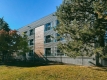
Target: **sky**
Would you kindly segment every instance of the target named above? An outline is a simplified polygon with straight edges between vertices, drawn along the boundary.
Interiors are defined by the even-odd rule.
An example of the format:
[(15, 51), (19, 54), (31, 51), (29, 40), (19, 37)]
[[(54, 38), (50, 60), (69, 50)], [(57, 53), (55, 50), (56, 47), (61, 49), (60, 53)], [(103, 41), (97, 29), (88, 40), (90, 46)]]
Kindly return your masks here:
[(0, 0), (0, 18), (4, 17), (2, 18), (4, 18), (4, 22), (5, 20), (9, 25), (10, 28), (14, 30), (15, 29), (17, 30), (18, 29), (37, 20), (50, 14), (56, 11), (56, 8), (58, 5), (59, 7), (62, 2), (62, 0)]

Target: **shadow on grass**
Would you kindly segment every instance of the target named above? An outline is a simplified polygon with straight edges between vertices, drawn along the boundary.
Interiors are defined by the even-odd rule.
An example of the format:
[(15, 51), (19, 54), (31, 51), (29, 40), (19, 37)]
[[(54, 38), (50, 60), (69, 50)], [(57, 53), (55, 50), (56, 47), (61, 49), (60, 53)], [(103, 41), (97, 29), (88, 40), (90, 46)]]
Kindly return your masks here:
[(107, 72), (107, 67), (103, 67), (93, 66), (95, 67), (89, 66), (91, 67), (87, 67), (93, 70), (102, 71)]
[(97, 66), (95, 66), (97, 65), (91, 62), (88, 63), (90, 63), (94, 66), (92, 67), (88, 67), (94, 70), (102, 71), (106, 71), (107, 73), (107, 66), (105, 67), (100, 64)]
[(27, 61), (29, 62), (23, 61), (16, 61), (14, 62), (10, 62), (0, 63), (0, 65), (12, 66), (19, 67), (37, 67), (42, 66), (55, 65), (62, 65), (63, 63), (56, 62), (48, 61), (33, 61), (35, 62), (31, 61)]

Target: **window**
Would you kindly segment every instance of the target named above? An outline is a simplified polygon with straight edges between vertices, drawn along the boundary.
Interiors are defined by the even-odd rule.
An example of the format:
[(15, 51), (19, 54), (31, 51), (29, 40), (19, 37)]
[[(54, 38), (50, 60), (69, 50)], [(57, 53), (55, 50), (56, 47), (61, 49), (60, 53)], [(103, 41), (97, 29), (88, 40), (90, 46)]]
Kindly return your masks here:
[(28, 56), (33, 56), (33, 50), (30, 50)]
[(105, 44), (107, 47), (107, 34), (106, 32), (104, 39)]
[(24, 33), (26, 36), (27, 32), (27, 31), (25, 31)]
[(55, 24), (54, 28), (56, 28), (58, 26), (59, 22), (58, 20), (55, 20)]
[(56, 33), (56, 38), (55, 42), (59, 41), (63, 41), (64, 39), (63, 37), (62, 39), (58, 33)]
[(24, 34), (25, 37), (27, 35), (27, 31), (25, 31)]
[(57, 41), (60, 41), (60, 36), (57, 32), (56, 35)]
[(30, 45), (33, 45), (33, 39), (30, 40)]
[(33, 35), (33, 29), (31, 29), (30, 32), (30, 36)]
[(64, 56), (65, 54), (60, 51), (56, 46), (55, 49), (55, 55), (58, 56)]
[(57, 51), (57, 56), (61, 56), (62, 54), (58, 48)]
[(45, 31), (47, 31), (51, 29), (51, 23), (47, 23), (46, 25), (45, 23)]
[(56, 20), (56, 26), (60, 23), (58, 22), (60, 21)]
[(49, 36), (45, 36), (45, 43), (47, 43), (51, 42), (51, 35), (47, 35)]
[(45, 55), (47, 56), (51, 56), (51, 48), (45, 48)]

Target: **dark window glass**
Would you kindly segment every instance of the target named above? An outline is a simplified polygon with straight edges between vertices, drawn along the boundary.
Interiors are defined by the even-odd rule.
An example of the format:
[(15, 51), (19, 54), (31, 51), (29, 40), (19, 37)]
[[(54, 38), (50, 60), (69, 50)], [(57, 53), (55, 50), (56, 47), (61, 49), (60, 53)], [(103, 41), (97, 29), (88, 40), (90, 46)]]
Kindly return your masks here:
[(33, 35), (33, 29), (30, 30), (30, 35)]
[(45, 23), (45, 31), (47, 31), (51, 29), (51, 23), (47, 23), (46, 25)]
[(49, 36), (45, 36), (45, 43), (47, 43), (51, 42), (51, 35), (47, 35)]
[(25, 31), (24, 34), (27, 34), (27, 31)]
[(27, 31), (25, 31), (24, 34), (25, 37), (27, 35)]
[(33, 39), (30, 40), (30, 45), (33, 45)]
[(60, 21), (56, 20), (56, 26), (60, 23), (58, 22)]
[(45, 51), (45, 55), (47, 56), (51, 56), (51, 48), (46, 48)]
[(58, 33), (56, 33), (56, 38), (55, 42), (58, 41), (63, 41), (64, 39), (63, 37), (62, 39)]
[(57, 56), (63, 56), (64, 55), (57, 47)]
[(33, 56), (33, 50), (30, 50), (28, 55), (31, 56)]

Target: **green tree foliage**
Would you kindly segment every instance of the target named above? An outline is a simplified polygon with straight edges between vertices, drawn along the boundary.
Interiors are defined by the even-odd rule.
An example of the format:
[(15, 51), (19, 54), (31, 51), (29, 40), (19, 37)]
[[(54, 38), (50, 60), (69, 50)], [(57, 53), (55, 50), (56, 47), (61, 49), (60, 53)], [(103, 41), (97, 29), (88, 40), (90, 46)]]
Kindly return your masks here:
[(61, 43), (60, 42), (59, 47), (63, 53), (65, 53), (72, 57), (74, 57), (82, 55), (82, 56), (85, 55), (91, 56), (95, 54), (96, 54), (97, 63), (96, 64), (99, 62), (99, 57), (104, 57), (105, 51), (105, 47), (104, 38), (107, 28), (107, 6), (106, 8), (107, 1), (105, 0), (64, 0), (62, 4), (59, 6), (57, 10), (56, 15), (60, 23), (56, 29), (60, 35), (60, 37), (63, 37), (66, 41), (66, 43)]
[(2, 30), (2, 29), (6, 31), (10, 31), (10, 29), (8, 25), (4, 20), (3, 18), (0, 18), (0, 30)]
[(23, 36), (20, 36), (19, 40), (20, 38), (19, 42), (20, 41), (18, 44), (18, 49), (17, 54), (19, 55), (23, 55), (23, 56), (26, 60), (26, 53), (30, 51), (30, 47), (28, 45), (28, 39), (26, 34), (23, 34)]
[[(18, 34), (16, 30), (10, 30), (8, 27), (8, 25), (6, 29), (6, 27), (4, 28), (2, 27), (0, 31), (0, 54), (2, 58), (2, 61), (6, 61), (6, 59), (7, 59), (12, 56), (14, 55), (12, 54), (18, 54), (23, 55), (27, 54), (25, 53), (29, 51), (28, 43), (27, 36), (22, 36)], [(3, 22), (5, 23), (4, 20)], [(0, 26), (2, 26), (1, 24)]]

